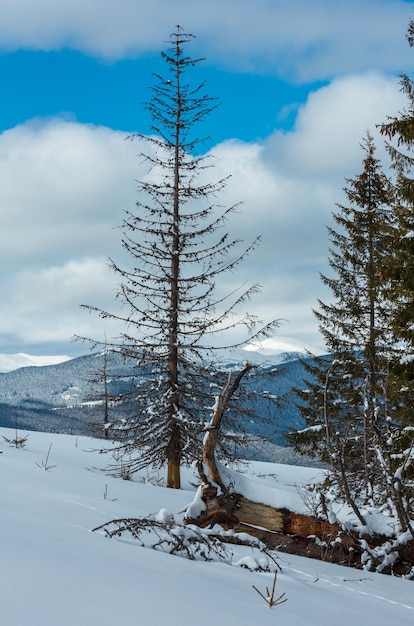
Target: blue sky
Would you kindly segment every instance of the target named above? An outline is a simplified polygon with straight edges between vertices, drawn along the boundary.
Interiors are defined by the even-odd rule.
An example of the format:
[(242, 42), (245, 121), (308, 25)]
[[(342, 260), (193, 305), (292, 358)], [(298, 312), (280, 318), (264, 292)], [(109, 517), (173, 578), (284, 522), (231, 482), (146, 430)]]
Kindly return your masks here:
[(150, 121), (142, 105), (149, 98), (153, 72), (164, 72), (160, 52), (177, 22), (196, 36), (188, 53), (207, 59), (196, 68), (196, 82), (206, 80), (208, 94), (221, 103), (199, 131), (212, 138), (204, 147), (216, 156), (215, 177), (232, 175), (221, 201), (224, 205), (242, 202), (241, 211), (227, 228), (247, 243), (256, 235), (262, 235), (262, 245), (244, 264), (238, 277), (224, 280), (219, 289), (233, 288), (234, 281), (262, 283), (262, 291), (249, 309), (264, 320), (285, 319), (275, 341), (286, 348), (307, 345), (324, 350), (312, 312), (319, 298), (328, 298), (318, 274), (327, 271), (328, 240), (326, 230), (336, 203), (342, 201), (345, 179), (360, 173), (363, 156), (359, 144), (367, 128), (373, 132), (384, 167), (388, 168), (386, 152), (375, 126), (404, 107), (405, 101), (398, 84), (400, 71), (414, 76), (414, 50), (409, 48), (405, 35), (414, 4), (400, 0), (249, 0), (210, 0), (209, 4), (190, 0), (116, 0), (3, 0), (0, 33), (0, 286), (2, 293), (2, 313), (0, 317), (0, 353), (81, 354), (89, 347), (70, 340), (74, 334), (102, 338), (120, 330), (105, 326), (78, 307), (84, 302), (114, 311), (117, 279), (107, 269), (107, 258), (121, 255), (119, 226), (125, 210), (132, 209), (136, 200), (136, 180), (148, 173), (137, 156), (143, 146), (123, 140), (129, 133), (147, 133)]
[[(151, 123), (142, 106), (150, 96), (149, 87), (153, 81), (152, 73), (166, 70), (159, 51), (141, 57), (110, 62), (95, 58), (78, 51), (66, 49), (60, 51), (32, 51), (22, 50), (1, 54), (0, 59), (0, 73), (3, 85), (0, 107), (0, 130), (5, 130), (32, 118), (60, 116), (84, 124), (101, 125), (128, 132), (135, 129), (141, 132)], [(207, 82), (208, 93), (219, 100), (220, 105), (212, 114), (208, 122), (208, 130), (214, 143), (233, 137), (246, 141), (256, 141), (266, 138), (276, 127), (288, 129), (293, 125), (297, 108), (306, 101), (309, 90), (321, 85), (322, 81), (305, 84), (293, 84), (271, 74), (259, 74), (242, 71), (232, 71), (208, 63), (207, 58), (198, 68), (199, 80)]]

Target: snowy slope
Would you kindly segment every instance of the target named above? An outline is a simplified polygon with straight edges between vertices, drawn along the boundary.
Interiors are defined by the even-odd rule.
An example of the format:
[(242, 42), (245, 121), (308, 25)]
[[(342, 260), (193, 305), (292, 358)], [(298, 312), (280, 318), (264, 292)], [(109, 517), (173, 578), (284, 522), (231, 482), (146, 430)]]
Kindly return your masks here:
[[(179, 521), (181, 509), (193, 499), (195, 478), (190, 470), (185, 474), (184, 489), (175, 491), (149, 484), (145, 475), (133, 482), (110, 478), (100, 471), (110, 459), (92, 450), (99, 444), (90, 438), (30, 432), (25, 449), (9, 447), (2, 437), (14, 438), (14, 431), (0, 429), (0, 551), (1, 557), (0, 626), (116, 626), (123, 624), (170, 626), (211, 623), (215, 626), (275, 625), (292, 626), (364, 626), (397, 624), (401, 626), (414, 624), (414, 582), (350, 569), (284, 554), (278, 558), (282, 571), (278, 576), (277, 591), (287, 594), (288, 602), (270, 609), (253, 589), (252, 584), (263, 590), (273, 582), (272, 574), (255, 573), (227, 564), (192, 561), (143, 548), (127, 538), (109, 539), (91, 529), (114, 518), (147, 515), (167, 507)], [(259, 481), (262, 474), (290, 498), (298, 485), (315, 478), (316, 469), (255, 463), (249, 468)], [(48, 471), (41, 469), (51, 443), (49, 465), (56, 465)]]

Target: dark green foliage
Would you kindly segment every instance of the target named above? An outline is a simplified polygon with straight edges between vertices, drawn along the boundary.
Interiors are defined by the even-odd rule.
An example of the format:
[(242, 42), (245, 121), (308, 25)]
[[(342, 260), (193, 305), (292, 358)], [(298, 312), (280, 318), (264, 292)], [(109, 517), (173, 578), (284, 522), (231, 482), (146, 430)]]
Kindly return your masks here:
[(345, 190), (350, 206), (338, 205), (339, 211), (333, 215), (339, 230), (328, 229), (332, 244), (329, 261), (334, 276), (322, 276), (322, 280), (331, 289), (333, 301), (329, 303), (319, 302), (319, 310), (315, 312), (319, 326), (331, 355), (329, 359), (318, 359), (308, 369), (314, 378), (307, 390), (297, 392), (303, 404), (302, 413), (309, 427), (298, 433), (291, 433), (290, 439), (295, 449), (310, 453), (330, 463), (333, 479), (341, 495), (359, 516), (356, 500), (381, 504), (390, 492), (387, 486), (391, 473), (392, 421), (395, 410), (389, 398), (389, 364), (395, 353), (392, 323), (395, 303), (389, 298), (390, 280), (386, 270), (392, 252), (393, 216), (391, 208), (394, 198), (392, 185), (382, 171), (379, 161), (375, 157), (375, 147), (371, 136), (367, 133), (362, 146), (365, 153), (362, 173), (353, 179), (348, 179)]
[[(401, 89), (407, 97), (408, 103), (407, 108), (381, 126), (381, 133), (388, 138), (387, 148), (396, 174), (396, 189), (394, 247), (387, 270), (391, 281), (389, 297), (394, 299), (397, 305), (393, 321), (393, 328), (398, 351), (391, 364), (392, 380), (392, 391), (395, 402), (399, 402), (399, 416), (401, 423), (414, 424), (412, 409), (414, 405), (414, 158), (413, 154), (414, 142), (414, 82), (404, 73), (401, 77)], [(414, 22), (410, 20), (407, 37), (410, 47), (414, 47)]]

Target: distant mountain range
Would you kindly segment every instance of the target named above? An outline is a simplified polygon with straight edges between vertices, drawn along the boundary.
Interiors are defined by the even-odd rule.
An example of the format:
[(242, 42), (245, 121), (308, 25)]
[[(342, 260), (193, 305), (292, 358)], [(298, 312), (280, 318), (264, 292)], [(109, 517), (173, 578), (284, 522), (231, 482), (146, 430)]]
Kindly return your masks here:
[[(14, 427), (16, 417), (19, 430), (29, 430), (80, 435), (90, 434), (91, 419), (96, 420), (96, 405), (94, 413), (89, 401), (93, 393), (93, 380), (104, 365), (104, 358), (102, 354), (90, 354), (76, 358), (62, 357), (52, 357), (63, 361), (55, 364), (31, 366), (18, 368), (11, 371), (0, 373), (0, 426)], [(260, 451), (250, 451), (250, 458), (265, 460), (274, 460), (272, 446), (288, 446), (283, 435), (291, 428), (301, 428), (304, 422), (293, 400), (292, 388), (302, 386), (305, 373), (301, 359), (309, 360), (301, 353), (282, 353), (271, 355), (264, 355), (256, 352), (239, 350), (235, 352), (223, 352), (217, 354), (217, 366), (221, 369), (238, 369), (247, 361), (272, 369), (281, 370), (281, 375), (272, 378), (272, 388), (266, 387), (266, 391), (276, 396), (285, 398), (283, 408), (275, 412), (271, 425), (249, 420), (245, 422), (245, 430), (259, 438), (266, 437), (269, 441), (267, 445), (260, 444)], [(118, 355), (110, 354), (110, 369), (118, 378), (127, 373), (126, 366), (122, 358)], [(22, 355), (6, 355), (16, 357), (15, 364)], [(30, 361), (31, 357), (24, 355)]]

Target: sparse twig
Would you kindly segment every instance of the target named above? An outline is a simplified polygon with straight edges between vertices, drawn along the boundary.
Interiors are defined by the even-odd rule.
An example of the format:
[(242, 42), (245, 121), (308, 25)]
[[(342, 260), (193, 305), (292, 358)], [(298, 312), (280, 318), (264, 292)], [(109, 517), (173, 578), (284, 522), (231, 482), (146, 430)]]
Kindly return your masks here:
[[(184, 526), (175, 523), (174, 518), (161, 521), (152, 516), (148, 518), (125, 518), (112, 520), (93, 529), (93, 531), (100, 531), (110, 538), (114, 537), (118, 538), (127, 533), (143, 547), (150, 548), (192, 560), (218, 561), (245, 567), (253, 571), (272, 572), (278, 565), (271, 552), (257, 539), (228, 531), (218, 531), (211, 529), (204, 529), (194, 526)], [(246, 559), (241, 559), (234, 563), (232, 546), (244, 546), (251, 549), (252, 557), (246, 565)]]
[(52, 444), (52, 442), (50, 445), (45, 459), (42, 460), (40, 464), (36, 462), (36, 465), (41, 469), (48, 471), (53, 468), (57, 466), (49, 464), (49, 458), (51, 450)]
[(271, 592), (267, 586), (266, 589), (266, 596), (253, 585), (253, 589), (261, 596), (268, 605), (270, 609), (274, 606), (279, 605), (287, 601), (287, 598), (284, 599), (285, 593), (283, 593), (277, 598), (274, 597), (277, 579), (277, 571), (275, 571), (273, 584)]
[(107, 484), (105, 484), (104, 493), (104, 498), (105, 500), (109, 500), (113, 502), (117, 500), (117, 498), (108, 498), (108, 489)]

